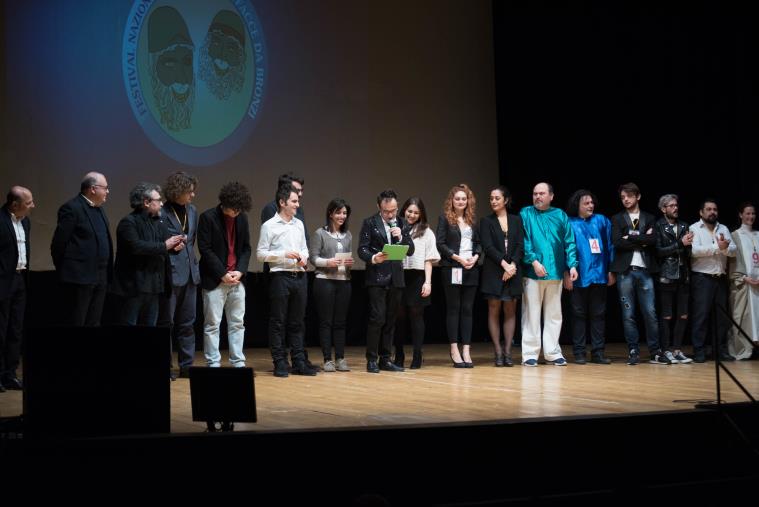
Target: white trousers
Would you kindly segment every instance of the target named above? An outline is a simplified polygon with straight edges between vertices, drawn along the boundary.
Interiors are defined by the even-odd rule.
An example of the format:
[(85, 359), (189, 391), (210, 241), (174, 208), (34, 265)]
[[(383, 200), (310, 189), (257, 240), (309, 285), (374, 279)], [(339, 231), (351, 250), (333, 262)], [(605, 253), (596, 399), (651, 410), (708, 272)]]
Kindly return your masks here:
[(553, 361), (563, 356), (559, 343), (559, 339), (562, 323), (561, 299), (562, 289), (562, 280), (535, 280), (524, 277), (523, 282), (522, 311), (522, 337), (521, 346), (523, 362), (530, 359), (537, 360), (541, 349), (541, 313), (543, 317), (544, 323), (542, 335), (542, 341), (544, 358), (548, 361)]

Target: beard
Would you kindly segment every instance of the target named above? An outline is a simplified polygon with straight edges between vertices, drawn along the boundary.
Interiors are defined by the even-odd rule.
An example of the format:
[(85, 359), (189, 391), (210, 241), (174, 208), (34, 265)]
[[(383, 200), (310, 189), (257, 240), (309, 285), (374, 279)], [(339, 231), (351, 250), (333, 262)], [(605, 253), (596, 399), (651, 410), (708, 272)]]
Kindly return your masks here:
[(214, 61), (209, 52), (210, 40), (210, 33), (206, 38), (200, 50), (199, 59), (200, 57), (200, 79), (205, 82), (210, 92), (219, 100), (227, 100), (233, 92), (239, 93), (242, 89), (244, 82), (245, 63), (244, 58), (244, 49), (241, 50), (242, 57), (239, 65), (229, 67), (225, 73), (220, 74), (216, 71), (216, 67)]
[(707, 216), (702, 218), (704, 222), (709, 224), (712, 225), (716, 224), (718, 219), (717, 215), (713, 214)]
[(190, 83), (187, 96), (185, 100), (181, 102), (176, 99), (170, 85), (165, 85), (159, 80), (155, 70), (158, 54), (151, 54), (151, 80), (153, 96), (160, 115), (160, 123), (172, 131), (177, 131), (191, 128), (190, 121), (194, 106), (195, 90), (195, 86), (194, 81)]

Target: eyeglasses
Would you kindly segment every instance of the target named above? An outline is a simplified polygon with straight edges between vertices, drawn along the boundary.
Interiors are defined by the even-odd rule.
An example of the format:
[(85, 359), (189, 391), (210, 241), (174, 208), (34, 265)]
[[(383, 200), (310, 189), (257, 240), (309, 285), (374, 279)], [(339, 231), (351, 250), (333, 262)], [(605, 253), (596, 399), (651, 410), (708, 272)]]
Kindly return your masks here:
[(97, 187), (102, 188), (107, 191), (109, 190), (109, 186), (107, 185), (101, 185), (95, 184), (91, 186), (93, 187)]
[(672, 203), (667, 205), (666, 204), (665, 208), (675, 208), (680, 206), (676, 203)]

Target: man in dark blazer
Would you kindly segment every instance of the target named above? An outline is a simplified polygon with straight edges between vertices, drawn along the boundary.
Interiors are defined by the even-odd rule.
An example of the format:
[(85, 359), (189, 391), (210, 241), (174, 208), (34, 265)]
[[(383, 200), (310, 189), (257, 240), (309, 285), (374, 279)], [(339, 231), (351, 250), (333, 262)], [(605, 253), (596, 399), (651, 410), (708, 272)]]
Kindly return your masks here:
[(650, 355), (650, 363), (668, 365), (672, 363), (663, 353), (659, 344), (658, 321), (655, 308), (653, 274), (658, 272), (658, 266), (655, 254), (656, 236), (654, 230), (656, 219), (652, 214), (640, 210), (639, 203), (641, 195), (638, 187), (633, 183), (627, 183), (619, 187), (619, 195), (625, 210), (612, 217), (612, 240), (615, 251), (615, 256), (608, 270), (617, 274), (618, 290), (623, 320), (623, 328), (629, 354), (627, 365), (637, 365), (640, 361), (639, 338), (635, 312), (636, 303), (640, 304), (646, 331), (647, 344)]
[(243, 281), (247, 272), (251, 253), (249, 227), (246, 212), (250, 210), (252, 202), (248, 189), (239, 182), (230, 182), (223, 186), (219, 194), (219, 205), (203, 212), (199, 218), (198, 233), (198, 247), (200, 254), (200, 271), (204, 313), (204, 353), (209, 367), (218, 367), (222, 364), (219, 349), (219, 334), (222, 317), (226, 312), (228, 328), (229, 356), (230, 362), (234, 367), (245, 367), (244, 344), (245, 288)]
[(58, 212), (58, 221), (51, 245), (51, 254), (60, 282), (64, 289), (64, 298), (67, 324), (75, 326), (96, 326), (100, 325), (107, 286), (113, 279), (113, 246), (107, 217), (102, 207), (106, 201), (109, 191), (108, 183), (104, 175), (96, 172), (89, 172), (84, 178), (80, 187), (81, 193), (63, 205)]
[(171, 235), (161, 221), (162, 200), (160, 194), (160, 186), (146, 182), (140, 182), (130, 192), (129, 199), (132, 212), (121, 220), (117, 227), (117, 252), (115, 266), (114, 292), (124, 297), (120, 309), (119, 324), (131, 326), (157, 326), (160, 298), (169, 294), (171, 285), (170, 274), (169, 252), (173, 250), (178, 251), (184, 249), (183, 235)]
[(30, 251), (30, 221), (28, 216), (34, 205), (32, 193), (24, 187), (14, 186), (8, 193), (6, 202), (0, 211), (0, 392), (10, 389), (18, 390), (22, 389), (22, 384), (15, 373), (19, 363), (26, 301), (26, 276), (29, 267)]
[(182, 171), (177, 171), (168, 177), (164, 191), (166, 202), (163, 208), (163, 222), (171, 235), (183, 235), (185, 248), (169, 251), (172, 290), (170, 296), (161, 299), (158, 322), (159, 326), (171, 327), (173, 336), (177, 343), (179, 377), (189, 378), (189, 367), (192, 366), (196, 343), (194, 325), (196, 318), (196, 302), (197, 288), (200, 283), (200, 274), (194, 248), (198, 224), (198, 215), (196, 207), (191, 203), (197, 187), (197, 178)]
[(387, 255), (382, 252), (384, 245), (389, 243), (408, 245), (407, 257), (414, 254), (414, 244), (410, 234), (410, 230), (397, 215), (398, 210), (397, 195), (393, 190), (384, 190), (377, 198), (379, 213), (364, 220), (361, 228), (358, 252), (359, 257), (366, 263), (365, 280), (369, 298), (369, 314), (366, 339), (367, 372), (378, 374), (380, 370), (393, 371), (401, 371), (405, 369), (392, 363), (390, 358), (397, 311), (405, 284), (402, 262), (387, 260)]

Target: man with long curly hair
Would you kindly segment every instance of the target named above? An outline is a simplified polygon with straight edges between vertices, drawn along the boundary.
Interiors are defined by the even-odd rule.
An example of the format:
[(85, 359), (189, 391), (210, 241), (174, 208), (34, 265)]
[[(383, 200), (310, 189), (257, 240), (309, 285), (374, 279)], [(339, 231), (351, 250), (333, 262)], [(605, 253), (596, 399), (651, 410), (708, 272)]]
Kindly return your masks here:
[(249, 191), (244, 185), (236, 181), (225, 184), (221, 189), (219, 195), (219, 204), (201, 214), (198, 227), (198, 247), (200, 254), (200, 270), (204, 315), (204, 354), (209, 367), (217, 367), (221, 366), (221, 355), (219, 351), (219, 334), (222, 317), (226, 310), (228, 327), (229, 361), (235, 367), (245, 367), (245, 358), (243, 351), (244, 338), (245, 292), (244, 279), (246, 275), (251, 254), (250, 237), (246, 212), (250, 210), (252, 201)]

